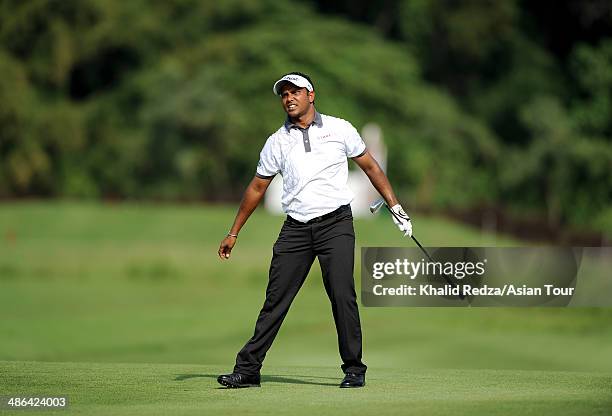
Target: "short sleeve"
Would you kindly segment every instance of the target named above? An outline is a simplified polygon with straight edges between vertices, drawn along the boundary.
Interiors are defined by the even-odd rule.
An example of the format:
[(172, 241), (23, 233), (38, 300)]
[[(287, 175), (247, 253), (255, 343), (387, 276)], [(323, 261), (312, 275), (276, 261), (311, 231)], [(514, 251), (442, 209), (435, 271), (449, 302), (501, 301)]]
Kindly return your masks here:
[(366, 146), (363, 140), (357, 131), (350, 123), (346, 122), (347, 126), (346, 127), (345, 140), (346, 150), (346, 154), (348, 158), (352, 158), (360, 156), (364, 154), (366, 150)]
[(275, 147), (273, 144), (272, 136), (266, 142), (263, 148), (260, 153), (260, 156), (256, 171), (256, 176), (260, 177), (265, 179), (274, 177), (280, 170), (280, 167), (278, 163), (279, 158), (277, 154), (275, 154)]

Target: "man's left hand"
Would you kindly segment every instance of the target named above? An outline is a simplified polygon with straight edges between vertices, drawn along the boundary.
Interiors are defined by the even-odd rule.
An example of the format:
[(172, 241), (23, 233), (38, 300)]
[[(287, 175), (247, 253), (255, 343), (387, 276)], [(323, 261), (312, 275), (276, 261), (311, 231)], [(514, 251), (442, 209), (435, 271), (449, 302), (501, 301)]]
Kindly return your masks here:
[(402, 208), (400, 204), (397, 204), (391, 207), (393, 222), (398, 226), (399, 230), (403, 232), (405, 236), (412, 237), (412, 225), (409, 217)]

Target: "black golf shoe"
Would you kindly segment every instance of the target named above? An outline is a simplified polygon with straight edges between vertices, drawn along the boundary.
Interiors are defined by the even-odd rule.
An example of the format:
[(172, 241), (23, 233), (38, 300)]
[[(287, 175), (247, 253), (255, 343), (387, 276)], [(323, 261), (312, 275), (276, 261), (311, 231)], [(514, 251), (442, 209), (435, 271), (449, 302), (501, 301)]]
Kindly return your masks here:
[(217, 379), (218, 383), (229, 388), (237, 388), (256, 387), (260, 387), (260, 375), (252, 376), (239, 373), (232, 373), (230, 374), (220, 375)]
[(365, 374), (346, 373), (346, 374), (339, 387), (342, 388), (356, 388), (365, 386)]

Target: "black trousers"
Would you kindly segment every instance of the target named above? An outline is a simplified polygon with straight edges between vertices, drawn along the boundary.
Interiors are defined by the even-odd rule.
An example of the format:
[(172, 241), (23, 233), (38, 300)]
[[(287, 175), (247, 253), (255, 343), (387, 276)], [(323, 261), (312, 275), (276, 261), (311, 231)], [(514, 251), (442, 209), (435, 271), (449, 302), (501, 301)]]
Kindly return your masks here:
[(293, 300), (301, 287), (316, 257), (318, 257), (322, 272), (325, 289), (330, 300), (338, 338), (339, 350), (343, 363), (341, 367), (344, 372), (364, 374), (367, 367), (362, 362), (362, 336), (353, 278), (355, 237), (350, 206), (346, 205), (331, 213), (307, 223), (301, 223), (289, 217), (284, 223), (278, 238), (274, 245), (265, 302), (257, 320), (254, 334), (238, 354), (234, 371), (240, 373), (251, 375), (259, 374), (264, 359), (276, 336)]

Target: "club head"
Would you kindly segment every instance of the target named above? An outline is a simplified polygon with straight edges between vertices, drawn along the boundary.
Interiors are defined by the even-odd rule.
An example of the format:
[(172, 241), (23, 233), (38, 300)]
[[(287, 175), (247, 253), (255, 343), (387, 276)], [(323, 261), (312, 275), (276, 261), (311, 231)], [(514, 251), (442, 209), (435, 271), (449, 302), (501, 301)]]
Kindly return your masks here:
[(373, 214), (379, 211), (382, 206), (383, 206), (385, 202), (384, 199), (381, 198), (371, 203), (369, 208), (371, 212)]

